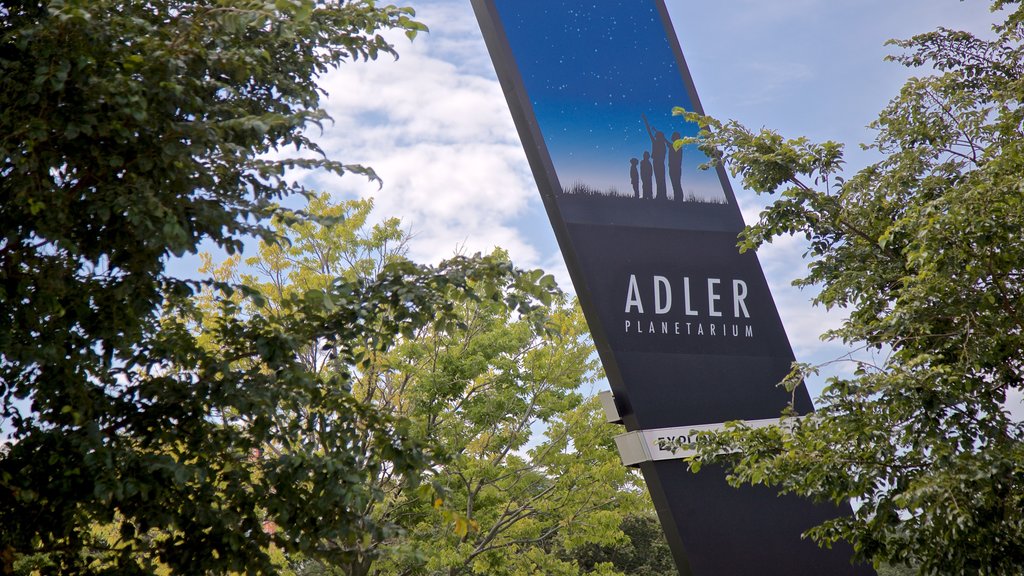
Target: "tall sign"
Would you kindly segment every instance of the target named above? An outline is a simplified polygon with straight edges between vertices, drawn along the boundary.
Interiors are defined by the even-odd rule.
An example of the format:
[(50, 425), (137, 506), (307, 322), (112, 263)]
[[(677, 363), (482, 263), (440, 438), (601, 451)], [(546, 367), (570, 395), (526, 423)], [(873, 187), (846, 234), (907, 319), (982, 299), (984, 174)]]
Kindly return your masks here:
[[(673, 105), (702, 112), (663, 0), (471, 0), (607, 375), (627, 434), (621, 444), (627, 464), (640, 466), (681, 574), (702, 576), (751, 575), (871, 574), (871, 570), (850, 565), (850, 549), (839, 546), (825, 552), (799, 536), (806, 529), (849, 510), (778, 495), (763, 487), (730, 488), (721, 469), (709, 468), (694, 475), (672, 454), (655, 454), (658, 434), (729, 421), (775, 419), (792, 397), (777, 386), (795, 359), (755, 253), (740, 254), (735, 246), (743, 221), (725, 172), (698, 170), (707, 159), (697, 148), (673, 149), (671, 141), (696, 134), (698, 128), (670, 115)], [(804, 388), (796, 390), (795, 409), (804, 414), (814, 409)]]

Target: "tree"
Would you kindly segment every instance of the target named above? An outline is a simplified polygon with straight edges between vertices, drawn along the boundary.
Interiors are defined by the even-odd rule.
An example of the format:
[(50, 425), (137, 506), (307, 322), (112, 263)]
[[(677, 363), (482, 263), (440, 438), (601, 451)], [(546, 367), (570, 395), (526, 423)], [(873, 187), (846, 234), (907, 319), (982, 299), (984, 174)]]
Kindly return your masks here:
[[(1024, 386), (1024, 245), (1019, 234), (1024, 221), (1024, 128), (1024, 47), (1024, 9), (1015, 1), (996, 0), (992, 8), (1008, 10), (992, 41), (945, 28), (893, 43), (906, 51), (892, 59), (911, 67), (933, 66), (935, 74), (910, 79), (873, 124), (878, 136), (872, 146), (883, 158), (844, 180), (842, 146), (833, 142), (815, 144), (679, 111), (701, 126), (700, 145), (754, 191), (778, 196), (743, 234), (739, 246), (751, 250), (781, 234), (801, 234), (808, 240), (809, 273), (795, 284), (820, 287), (815, 303), (848, 310), (843, 325), (825, 335), (875, 352), (871, 359), (857, 360), (853, 376), (830, 378), (815, 416), (793, 421), (791, 427), (750, 430), (737, 423), (721, 435), (707, 435), (693, 469), (709, 461), (731, 465), (731, 482), (769, 485), (820, 500), (856, 501), (852, 517), (835, 519), (808, 532), (822, 546), (840, 539), (851, 541), (859, 559), (919, 566), (921, 574), (1020, 574), (1024, 567), (1024, 428), (1008, 414), (1007, 399)], [(816, 368), (799, 364), (784, 385), (795, 387)]]
[[(412, 536), (418, 542), (421, 559), (398, 558), (399, 573), (445, 576), (550, 574), (555, 575), (599, 574), (609, 576), (623, 574), (610, 562), (583, 565), (570, 552), (586, 545), (616, 545), (627, 539), (620, 526), (624, 515), (652, 508), (639, 486), (639, 478), (622, 466), (612, 445), (615, 430), (605, 422), (596, 397), (584, 402), (562, 399), (563, 406), (554, 415), (541, 416), (555, 389), (549, 384), (536, 387), (536, 393), (522, 395), (526, 412), (503, 415), (493, 435), (477, 427), (495, 416), (474, 417), (475, 438), (469, 439), (464, 453), (439, 477), (448, 495), (448, 502), (465, 517), (469, 525), (464, 532), (448, 530), (439, 515), (426, 515), (413, 527)], [(527, 425), (545, 421), (549, 423), (545, 438), (532, 447), (525, 447)], [(501, 438), (512, 432), (521, 438)]]
[[(532, 572), (577, 574), (578, 567), (560, 551), (588, 544), (611, 544), (624, 539), (619, 524), (622, 516), (647, 502), (637, 493), (636, 476), (622, 467), (611, 444), (615, 428), (603, 422), (597, 400), (584, 401), (580, 388), (596, 376), (596, 361), (580, 310), (559, 296), (524, 313), (514, 303), (542, 287), (554, 290), (553, 279), (536, 271), (523, 276), (523, 287), (506, 290), (506, 298), (492, 298), (502, 290), (493, 280), (475, 279), (465, 291), (447, 291), (444, 298), (453, 305), (451, 321), (427, 322), (387, 349), (356, 341), (310, 341), (299, 356), (308, 369), (324, 377), (343, 368), (351, 377), (353, 394), (359, 402), (408, 421), (410, 436), (431, 449), (436, 458), (424, 478), (432, 490), (412, 490), (387, 468), (366, 471), (360, 482), (382, 497), (368, 502), (367, 516), (403, 529), (399, 532), (374, 532), (352, 547), (352, 555), (331, 563), (292, 557), (298, 573), (385, 574), (510, 574)], [(289, 242), (261, 245), (259, 253), (243, 262), (236, 256), (218, 265), (208, 259), (205, 270), (221, 281), (232, 281), (263, 297), (229, 313), (270, 318), (292, 318), (294, 294), (322, 290), (337, 278), (371, 279), (382, 269), (404, 260), (407, 236), (394, 218), (366, 227), (372, 203), (364, 201), (331, 202), (327, 196), (317, 196), (307, 207), (314, 221), (279, 225), (279, 234)], [(362, 360), (357, 366), (326, 362), (337, 344), (351, 347)], [(200, 299), (205, 323), (216, 325), (218, 313), (208, 293)], [(309, 436), (312, 443), (330, 442), (316, 432)]]
[[(361, 475), (387, 468), (398, 482), (415, 483), (428, 455), (403, 423), (356, 399), (345, 369), (321, 377), (297, 359), (310, 341), (334, 341), (330, 363), (358, 366), (362, 359), (347, 342), (368, 342), (368, 350), (384, 350), (429, 320), (435, 324), (451, 317), (450, 294), (484, 281), (522, 315), (550, 296), (547, 287), (531, 287), (504, 259), (459, 257), (435, 269), (397, 262), (372, 279), (342, 279), (290, 298), (293, 316), (272, 318), (229, 313), (243, 305), (231, 296), (259, 297), (229, 283), (192, 282), (169, 276), (164, 269), (168, 257), (194, 251), (206, 240), (230, 252), (240, 250), (246, 235), (275, 241), (269, 218), (297, 222), (306, 217), (278, 206), (284, 198), (309, 193), (286, 174), (296, 167), (373, 175), (372, 171), (326, 159), (304, 130), (328, 119), (320, 108), (316, 76), (346, 60), (365, 60), (395, 52), (377, 31), (400, 28), (411, 36), (423, 29), (408, 8), (321, 0), (149, 0), (0, 0), (0, 345), (0, 417), (11, 442), (0, 457), (0, 568), (5, 571), (39, 553), (53, 570), (65, 573), (151, 573), (158, 565), (179, 572), (274, 571), (273, 549), (343, 560), (362, 538), (394, 529), (364, 512), (381, 495), (363, 483)], [(197, 336), (203, 318), (189, 297), (203, 285), (217, 289), (218, 323)], [(330, 441), (331, 451), (305, 441), (312, 425)], [(292, 159), (282, 151), (293, 144), (302, 154)], [(259, 454), (268, 445), (280, 449), (271, 457)]]
[(585, 569), (592, 569), (604, 563), (609, 563), (618, 571), (631, 576), (664, 576), (676, 574), (676, 567), (657, 516), (649, 512), (623, 516), (619, 527), (626, 536), (626, 540), (609, 545), (600, 545), (590, 544), (568, 552), (567, 556), (572, 558)]
[[(401, 236), (392, 222), (361, 238), (360, 206), (341, 215), (317, 212), (320, 200), (287, 174), (293, 167), (373, 175), (371, 170), (326, 159), (306, 130), (329, 120), (320, 108), (316, 76), (347, 60), (367, 60), (395, 52), (378, 30), (422, 31), (411, 10), (364, 1), (292, 0), (0, 0), (0, 303), (0, 423), (10, 440), (0, 458), (0, 571), (79, 573), (276, 573), (320, 565), (362, 574), (377, 561), (420, 572), (430, 537), (448, 546), (469, 535), (484, 547), (448, 557), (465, 565), (469, 553), (520, 550), (537, 567), (549, 562), (551, 548), (580, 539), (615, 538), (608, 507), (616, 489), (582, 491), (584, 462), (601, 463), (600, 476), (632, 485), (607, 448), (609, 427), (599, 433), (575, 388), (592, 365), (579, 314), (566, 306), (549, 276), (516, 270), (502, 255), (452, 259), (432, 268), (401, 259)], [(280, 272), (286, 264), (306, 271), (285, 282), (281, 276), (257, 283), (235, 276), (189, 281), (165, 273), (166, 260), (209, 242), (237, 257), (248, 235), (263, 240), (265, 270)], [(565, 426), (570, 414), (580, 429), (548, 437), (543, 459), (525, 460), (531, 425)], [(559, 495), (494, 512), (475, 494), (513, 494), (531, 498), (544, 491)], [(327, 225), (351, 233), (340, 252), (328, 253)], [(442, 427), (456, 440), (443, 455), (425, 440)], [(418, 399), (406, 396), (397, 362), (421, 384)], [(279, 204), (296, 195), (313, 201), (308, 211), (290, 211)], [(423, 539), (404, 549), (399, 530), (412, 526)], [(452, 483), (457, 471), (472, 481), (467, 498)], [(471, 416), (472, 433), (461, 435), (454, 417)], [(526, 406), (522, 423), (506, 411)], [(524, 482), (509, 482), (513, 470), (523, 472)], [(435, 349), (420, 348), (419, 336), (426, 336)], [(422, 361), (444, 357), (428, 371)]]

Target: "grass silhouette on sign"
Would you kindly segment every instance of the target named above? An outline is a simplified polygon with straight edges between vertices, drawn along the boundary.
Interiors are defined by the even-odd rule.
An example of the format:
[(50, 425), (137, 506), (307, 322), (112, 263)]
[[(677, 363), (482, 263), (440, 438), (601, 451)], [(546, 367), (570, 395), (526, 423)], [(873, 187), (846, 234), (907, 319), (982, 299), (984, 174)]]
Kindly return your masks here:
[[(627, 193), (622, 193), (616, 188), (610, 187), (602, 191), (594, 188), (580, 181), (576, 181), (571, 185), (562, 189), (562, 195), (580, 198), (586, 197), (611, 201), (634, 201), (646, 199)], [(728, 205), (726, 198), (710, 198), (699, 196), (693, 190), (684, 193), (679, 202), (705, 204)]]
[[(624, 193), (613, 185), (601, 190), (578, 180), (560, 190), (560, 196), (567, 197), (623, 202), (628, 200), (656, 201), (660, 204), (670, 203), (683, 204), (728, 205), (728, 201), (725, 197), (717, 198), (699, 194), (694, 189), (684, 189), (682, 182), (682, 148), (677, 149), (671, 144), (680, 138), (680, 132), (673, 132), (670, 142), (663, 132), (652, 126), (645, 114), (641, 114), (643, 126), (650, 141), (651, 150), (644, 150), (639, 157), (628, 158), (628, 167), (624, 166), (623, 184), (629, 183), (629, 189)], [(668, 175), (666, 180), (666, 160)]]

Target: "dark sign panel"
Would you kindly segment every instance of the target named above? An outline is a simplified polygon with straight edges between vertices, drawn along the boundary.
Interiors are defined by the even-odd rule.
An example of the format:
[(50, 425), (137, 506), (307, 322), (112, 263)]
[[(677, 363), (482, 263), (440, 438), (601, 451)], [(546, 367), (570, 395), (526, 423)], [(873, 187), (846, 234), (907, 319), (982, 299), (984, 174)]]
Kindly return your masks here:
[[(698, 170), (708, 159), (694, 146), (675, 151), (671, 141), (696, 134), (697, 128), (671, 116), (673, 106), (702, 111), (662, 0), (605, 0), (583, 3), (573, 0), (472, 0), (558, 240), (588, 320), (626, 429), (636, 431), (778, 417), (791, 395), (777, 386), (795, 359), (755, 254), (739, 254), (735, 246), (744, 222), (723, 170)], [(849, 565), (849, 549), (820, 550), (798, 536), (803, 530), (845, 511), (756, 488), (732, 489), (725, 484), (721, 469), (693, 474), (677, 459), (640, 462), (681, 573), (701, 575), (756, 574), (802, 575), (871, 573)], [(813, 409), (805, 389), (797, 390), (796, 409), (803, 414)]]

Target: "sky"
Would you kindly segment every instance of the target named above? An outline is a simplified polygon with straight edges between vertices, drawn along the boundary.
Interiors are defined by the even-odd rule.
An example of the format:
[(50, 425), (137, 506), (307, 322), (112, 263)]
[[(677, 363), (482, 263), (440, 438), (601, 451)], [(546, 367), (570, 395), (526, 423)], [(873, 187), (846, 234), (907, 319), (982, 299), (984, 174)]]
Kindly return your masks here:
[[(468, 0), (409, 0), (431, 31), (410, 42), (399, 34), (392, 37), (401, 58), (348, 64), (321, 79), (328, 96), (324, 104), (334, 120), (317, 139), (330, 156), (343, 162), (370, 164), (383, 179), (383, 188), (354, 176), (306, 175), (307, 182), (342, 198), (374, 197), (377, 219), (398, 216), (412, 232), (411, 256), (420, 262), (436, 262), (457, 252), (473, 253), (503, 247), (520, 267), (541, 267), (554, 274), (564, 288), (572, 289), (506, 103)], [(700, 100), (708, 115), (739, 120), (752, 128), (769, 127), (787, 136), (846, 142), (848, 168), (854, 171), (875, 158), (857, 145), (872, 140), (869, 124), (911, 72), (883, 59), (894, 49), (883, 45), (888, 38), (904, 38), (942, 26), (984, 33), (995, 19), (984, 0), (714, 0), (667, 0), (668, 8)], [(840, 358), (848, 351), (834, 343), (821, 342), (817, 335), (842, 321), (842, 311), (828, 312), (811, 306), (812, 292), (793, 289), (789, 283), (803, 272), (803, 247), (799, 239), (781, 238), (758, 252), (798, 361), (821, 363)], [(747, 192), (734, 179), (733, 187), (747, 223), (753, 221), (766, 201)], [(851, 364), (839, 362), (828, 369), (838, 374), (851, 370)], [(808, 382), (813, 398), (822, 388), (822, 378)], [(613, 162), (615, 174), (628, 174), (628, 164)]]

